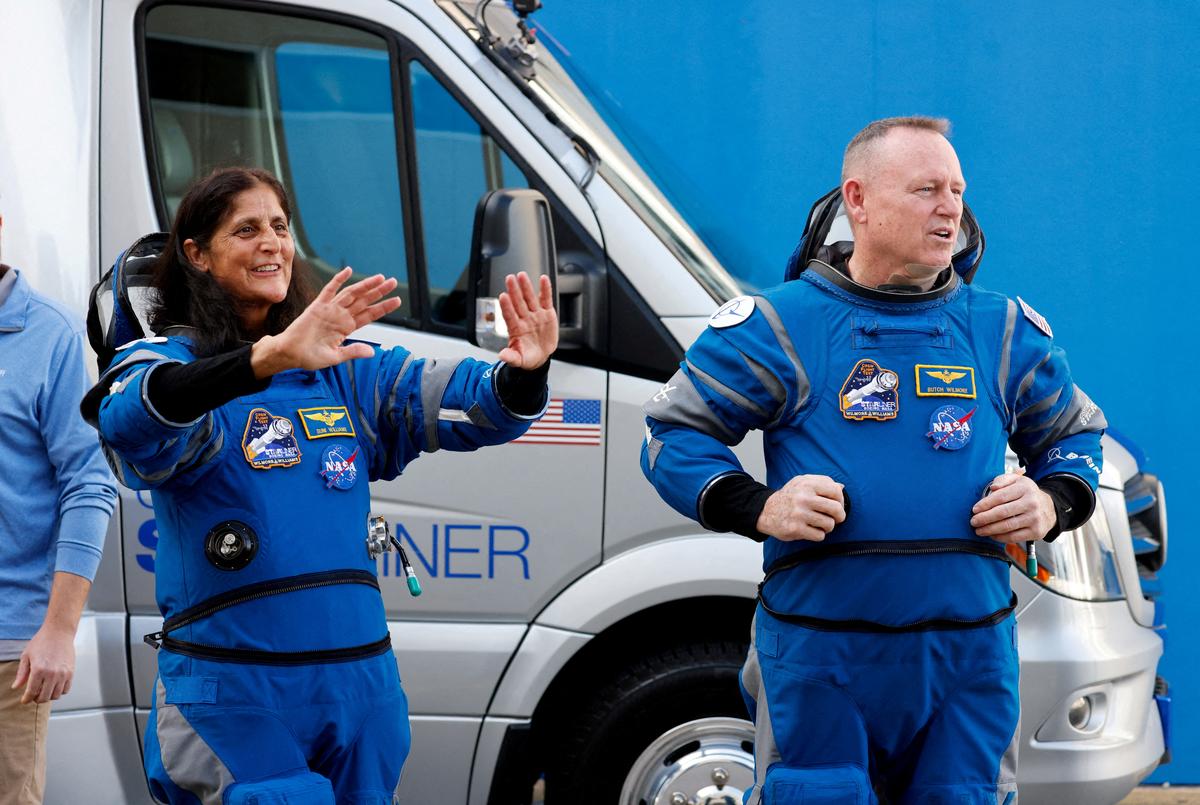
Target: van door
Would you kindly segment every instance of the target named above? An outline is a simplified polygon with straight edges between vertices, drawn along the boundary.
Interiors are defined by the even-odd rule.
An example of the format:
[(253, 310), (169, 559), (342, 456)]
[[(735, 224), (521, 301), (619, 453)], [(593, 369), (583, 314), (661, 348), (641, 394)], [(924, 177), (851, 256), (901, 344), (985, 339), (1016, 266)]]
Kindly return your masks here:
[[(291, 193), (297, 253), (321, 281), (348, 264), (361, 275), (379, 272), (398, 278), (402, 309), (359, 335), (387, 346), (402, 345), (419, 356), (495, 360), (495, 355), (468, 345), (463, 301), (475, 203), (485, 191), (502, 186), (534, 186), (552, 199), (559, 252), (576, 273), (604, 273), (596, 221), (570, 212), (589, 209), (572, 180), (468, 67), (418, 17), (383, 0), (338, 3), (338, 13), (253, 3), (205, 6), (120, 0), (105, 6), (101, 144), (101, 254), (111, 256), (143, 232), (167, 227), (190, 182), (217, 167), (238, 164), (265, 168), (279, 177)], [(402, 673), (414, 715), (414, 732), (427, 731), (426, 750), (439, 759), (430, 774), (443, 780), (435, 799), (455, 801), (455, 785), (464, 786), (478, 724), (496, 681), (536, 611), (600, 557), (607, 372), (559, 357), (552, 366), (550, 413), (518, 442), (462, 457), (439, 453), (421, 458), (398, 481), (373, 485), (374, 506), (406, 546), (426, 592), (412, 599), (391, 554), (382, 558), (379, 573)], [(131, 652), (139, 707), (148, 707), (155, 660), (139, 636), (156, 628), (152, 581), (156, 538), (146, 496), (126, 505)], [(413, 797), (422, 785), (409, 774), (404, 789)]]

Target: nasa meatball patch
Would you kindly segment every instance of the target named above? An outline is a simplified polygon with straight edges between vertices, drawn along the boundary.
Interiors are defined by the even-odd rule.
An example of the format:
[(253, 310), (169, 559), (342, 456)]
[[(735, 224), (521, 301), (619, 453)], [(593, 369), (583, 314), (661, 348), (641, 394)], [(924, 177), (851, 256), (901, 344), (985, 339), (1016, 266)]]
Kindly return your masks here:
[(977, 406), (967, 411), (957, 405), (944, 405), (935, 410), (930, 417), (929, 430), (926, 435), (932, 440), (934, 449), (957, 450), (965, 446), (970, 440), (972, 434), (971, 419), (977, 410)]
[(859, 421), (870, 419), (882, 421), (893, 419), (898, 415), (899, 400), (898, 393), (899, 377), (896, 372), (882, 367), (874, 360), (863, 359), (856, 364), (843, 384), (839, 394), (839, 406), (845, 419)]
[(294, 425), (288, 417), (272, 415), (266, 408), (256, 407), (250, 411), (242, 442), (244, 456), (249, 464), (256, 469), (266, 469), (292, 466), (300, 463), (301, 455), (294, 432)]
[(320, 474), (324, 481), (326, 488), (333, 488), (344, 491), (349, 490), (354, 484), (357, 477), (356, 458), (359, 451), (357, 445), (352, 448), (341, 444), (328, 447), (322, 455)]

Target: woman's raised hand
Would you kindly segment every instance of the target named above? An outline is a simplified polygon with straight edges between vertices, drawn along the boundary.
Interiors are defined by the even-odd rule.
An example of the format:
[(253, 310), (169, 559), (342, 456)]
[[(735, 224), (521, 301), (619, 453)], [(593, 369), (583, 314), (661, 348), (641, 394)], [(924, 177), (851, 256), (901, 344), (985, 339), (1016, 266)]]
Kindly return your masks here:
[(553, 305), (553, 297), (550, 279), (545, 275), (541, 275), (537, 294), (528, 275), (522, 271), (517, 276), (507, 275), (505, 279), (506, 291), (499, 295), (499, 305), (508, 329), (508, 346), (499, 352), (499, 358), (507, 364), (522, 369), (536, 369), (546, 362), (558, 345), (558, 317)]
[(356, 330), (399, 308), (402, 301), (397, 297), (383, 298), (397, 287), (397, 280), (378, 274), (342, 287), (352, 274), (351, 268), (346, 267), (333, 276), (307, 308), (280, 334), (259, 339), (252, 350), (252, 363), (256, 376), (261, 378), (292, 368), (316, 370), (354, 359), (370, 357), (373, 353), (372, 347), (363, 343), (344, 345), (345, 339)]

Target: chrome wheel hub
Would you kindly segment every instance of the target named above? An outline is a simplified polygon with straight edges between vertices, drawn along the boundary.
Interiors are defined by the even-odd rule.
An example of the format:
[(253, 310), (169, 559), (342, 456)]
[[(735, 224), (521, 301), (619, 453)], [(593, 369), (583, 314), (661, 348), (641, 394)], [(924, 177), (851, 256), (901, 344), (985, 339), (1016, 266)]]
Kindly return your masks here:
[(626, 777), (620, 800), (621, 805), (741, 805), (743, 792), (753, 784), (753, 725), (746, 720), (728, 717), (712, 717), (692, 721), (675, 727), (652, 742), (635, 761)]

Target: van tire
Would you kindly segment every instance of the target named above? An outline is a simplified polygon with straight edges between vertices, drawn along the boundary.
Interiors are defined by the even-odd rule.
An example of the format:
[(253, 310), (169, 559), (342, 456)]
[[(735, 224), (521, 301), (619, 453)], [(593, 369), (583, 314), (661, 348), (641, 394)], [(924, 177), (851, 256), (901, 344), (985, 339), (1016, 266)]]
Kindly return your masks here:
[(640, 754), (655, 740), (676, 726), (701, 718), (725, 716), (743, 719), (748, 718), (738, 683), (738, 675), (747, 655), (748, 643), (715, 640), (693, 642), (669, 647), (622, 663), (620, 669), (595, 688), (595, 694), (583, 702), (578, 714), (564, 713), (557, 732), (556, 748), (546, 772), (546, 805), (613, 805), (618, 802), (627, 775)]

